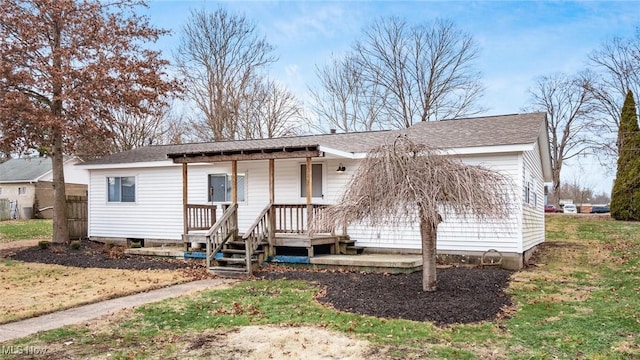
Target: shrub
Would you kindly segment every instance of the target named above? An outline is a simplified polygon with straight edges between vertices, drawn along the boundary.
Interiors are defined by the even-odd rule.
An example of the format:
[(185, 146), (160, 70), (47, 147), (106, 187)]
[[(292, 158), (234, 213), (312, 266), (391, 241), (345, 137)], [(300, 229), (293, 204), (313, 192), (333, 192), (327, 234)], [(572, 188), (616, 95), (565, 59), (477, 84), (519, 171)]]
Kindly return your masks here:
[(43, 240), (38, 242), (38, 245), (40, 249), (45, 249), (49, 248), (50, 243), (48, 242), (50, 241)]
[(619, 153), (616, 177), (613, 188), (610, 207), (612, 217), (617, 220), (631, 220), (636, 221), (640, 220), (640, 158), (638, 155), (638, 148), (640, 148), (640, 130), (638, 126), (638, 121), (635, 102), (631, 91), (629, 90), (622, 109), (618, 137), (618, 147)]
[(71, 249), (72, 249), (76, 250), (80, 248), (81, 244), (81, 242), (77, 240), (73, 240), (75, 241), (71, 241), (70, 245)]

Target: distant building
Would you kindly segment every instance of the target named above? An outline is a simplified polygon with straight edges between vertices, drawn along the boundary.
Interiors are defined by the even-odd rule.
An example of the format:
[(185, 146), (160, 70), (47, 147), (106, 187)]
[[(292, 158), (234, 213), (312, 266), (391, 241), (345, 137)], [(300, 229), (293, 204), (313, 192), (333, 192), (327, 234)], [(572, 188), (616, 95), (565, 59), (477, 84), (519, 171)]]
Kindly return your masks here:
[[(32, 158), (24, 158), (12, 159), (0, 164), (0, 199), (9, 200), (9, 217), (11, 219), (26, 219), (36, 216), (42, 218), (51, 218), (53, 214), (52, 160), (47, 157), (36, 157)], [(75, 166), (82, 161), (74, 157), (65, 159), (64, 164), (64, 171), (67, 195), (86, 195), (89, 178), (88, 171)]]

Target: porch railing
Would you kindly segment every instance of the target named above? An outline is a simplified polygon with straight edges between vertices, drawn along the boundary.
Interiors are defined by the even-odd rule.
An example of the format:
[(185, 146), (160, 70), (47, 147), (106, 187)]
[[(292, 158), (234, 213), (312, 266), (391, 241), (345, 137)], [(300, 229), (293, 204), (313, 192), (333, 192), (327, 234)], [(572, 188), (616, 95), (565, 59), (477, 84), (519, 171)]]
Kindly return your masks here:
[(198, 230), (207, 230), (211, 228), (216, 222), (217, 205), (208, 205), (186, 204), (187, 214), (187, 231)]
[(273, 204), (269, 203), (258, 216), (247, 232), (243, 235), (243, 239), (245, 242), (247, 265), (247, 274), (252, 272), (250, 260), (255, 252), (260, 246), (261, 244), (270, 243), (270, 238), (273, 232), (271, 231), (272, 227), (270, 220), (273, 209)]
[(206, 245), (207, 255), (206, 259), (207, 267), (210, 268), (212, 263), (214, 260), (216, 255), (230, 239), (233, 239), (237, 234), (237, 204), (232, 204), (227, 207), (223, 207), (224, 211), (220, 218), (209, 230), (206, 234)]
[[(305, 204), (272, 204), (275, 220), (275, 226), (274, 233), (295, 233), (300, 234), (309, 232), (309, 223), (312, 218), (322, 216), (322, 212), (328, 205), (313, 204), (309, 206)], [(323, 229), (322, 232), (333, 232), (333, 229)], [(311, 210), (311, 214), (309, 214), (309, 207)]]

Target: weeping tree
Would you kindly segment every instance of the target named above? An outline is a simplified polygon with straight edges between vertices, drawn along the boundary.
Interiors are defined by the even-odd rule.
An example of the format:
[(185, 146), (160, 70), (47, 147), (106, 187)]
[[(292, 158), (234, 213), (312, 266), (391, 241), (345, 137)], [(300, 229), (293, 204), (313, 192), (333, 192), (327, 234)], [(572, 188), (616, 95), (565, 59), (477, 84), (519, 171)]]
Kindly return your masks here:
[(447, 214), (488, 220), (506, 218), (508, 213), (511, 184), (506, 177), (494, 171), (478, 166), (465, 165), (457, 158), (443, 154), (440, 150), (412, 141), (408, 136), (399, 136), (391, 143), (386, 143), (371, 150), (353, 175), (340, 201), (326, 210), (322, 217), (315, 220), (312, 228), (325, 228), (329, 226), (345, 226), (354, 222), (368, 222), (375, 226), (394, 226), (419, 223), (422, 242), (423, 270), (423, 291), (436, 291), (436, 242), (438, 226)]

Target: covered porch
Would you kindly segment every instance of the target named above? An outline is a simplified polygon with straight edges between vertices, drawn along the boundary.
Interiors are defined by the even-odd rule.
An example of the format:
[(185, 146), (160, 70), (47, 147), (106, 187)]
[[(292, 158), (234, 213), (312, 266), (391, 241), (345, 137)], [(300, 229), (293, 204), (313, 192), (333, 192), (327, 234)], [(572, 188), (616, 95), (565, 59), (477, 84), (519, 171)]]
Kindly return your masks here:
[[(315, 171), (315, 160), (325, 156), (317, 145), (303, 146), (200, 152), (169, 154), (168, 156), (173, 162), (182, 165), (183, 251), (206, 251), (206, 260), (210, 270), (235, 269), (250, 273), (268, 258), (272, 258), (288, 248), (304, 249), (309, 258), (314, 257), (318, 248), (335, 255), (345, 251), (348, 246), (354, 252), (353, 241), (349, 240), (345, 229), (330, 228), (317, 230), (311, 233), (309, 227), (314, 218), (321, 216), (323, 211), (328, 205), (322, 201), (317, 202), (316, 191), (313, 186), (318, 177)], [(191, 165), (221, 163), (230, 164), (228, 195), (224, 203), (195, 203), (190, 200), (189, 178)], [(245, 184), (238, 180), (246, 175), (238, 173), (239, 162), (247, 168), (257, 163), (268, 166), (268, 180), (260, 184), (268, 195), (268, 200), (257, 216), (252, 215), (253, 223), (247, 228), (246, 214), (241, 213), (247, 208), (243, 193)], [(292, 203), (290, 198), (278, 202), (275, 188), (278, 177), (276, 170), (277, 160), (298, 160), (301, 164), (300, 184), (302, 196), (299, 203)], [(215, 188), (209, 187), (209, 200), (222, 198)], [(243, 230), (239, 225), (238, 216), (244, 217), (245, 223)], [(252, 207), (256, 203), (252, 198)]]

